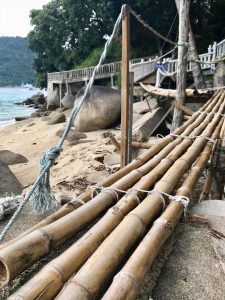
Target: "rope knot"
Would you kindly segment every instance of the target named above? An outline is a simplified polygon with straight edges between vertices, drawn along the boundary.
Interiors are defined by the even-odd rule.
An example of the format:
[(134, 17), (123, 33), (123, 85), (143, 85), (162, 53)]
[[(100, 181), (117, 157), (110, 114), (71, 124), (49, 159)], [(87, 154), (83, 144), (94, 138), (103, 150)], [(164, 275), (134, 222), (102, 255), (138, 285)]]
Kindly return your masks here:
[(60, 154), (62, 150), (62, 148), (58, 146), (55, 146), (55, 147), (48, 149), (43, 155), (40, 161), (41, 166), (43, 166), (50, 162), (50, 166), (52, 166), (57, 158)]

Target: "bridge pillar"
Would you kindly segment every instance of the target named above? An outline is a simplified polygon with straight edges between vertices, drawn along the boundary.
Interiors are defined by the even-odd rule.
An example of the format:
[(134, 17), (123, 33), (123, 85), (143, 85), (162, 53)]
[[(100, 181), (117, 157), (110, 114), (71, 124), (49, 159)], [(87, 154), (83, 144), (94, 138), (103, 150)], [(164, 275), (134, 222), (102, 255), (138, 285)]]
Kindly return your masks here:
[(113, 73), (111, 76), (111, 88), (113, 88), (114, 84), (114, 82)]
[(60, 108), (61, 106), (62, 92), (62, 85), (60, 82), (59, 87), (59, 94), (60, 104)]
[(161, 75), (158, 69), (157, 68), (156, 78), (156, 82), (155, 87), (160, 88), (161, 86)]

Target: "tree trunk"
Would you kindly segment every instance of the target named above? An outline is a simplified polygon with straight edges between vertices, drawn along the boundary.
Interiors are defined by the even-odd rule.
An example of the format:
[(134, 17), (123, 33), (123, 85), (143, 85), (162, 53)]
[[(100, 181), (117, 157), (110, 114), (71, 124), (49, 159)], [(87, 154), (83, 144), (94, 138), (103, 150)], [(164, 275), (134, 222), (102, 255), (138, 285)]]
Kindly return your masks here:
[[(198, 89), (205, 88), (206, 86), (204, 80), (202, 71), (201, 66), (199, 63), (192, 63), (192, 72), (195, 85), (196, 88)], [(192, 60), (199, 60), (199, 58), (195, 41), (192, 29), (189, 21), (189, 40), (188, 51), (189, 59)], [(179, 11), (179, 0), (175, 0), (178, 11)]]
[[(186, 90), (187, 67), (187, 48), (188, 36), (189, 14), (190, 0), (180, 0), (179, 19), (179, 29), (178, 52), (177, 75), (177, 85), (176, 83), (177, 96), (176, 101), (183, 105), (185, 104)], [(175, 108), (174, 111), (172, 124), (171, 128), (171, 132), (172, 132), (181, 125), (183, 118), (183, 114), (179, 109)]]

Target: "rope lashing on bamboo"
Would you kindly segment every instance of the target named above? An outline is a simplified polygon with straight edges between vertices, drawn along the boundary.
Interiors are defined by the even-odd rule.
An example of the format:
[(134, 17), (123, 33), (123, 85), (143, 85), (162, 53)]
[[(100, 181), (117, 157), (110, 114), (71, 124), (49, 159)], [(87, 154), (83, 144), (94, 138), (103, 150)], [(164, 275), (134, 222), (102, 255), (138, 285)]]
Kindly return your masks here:
[[(178, 196), (179, 195), (174, 196), (164, 192), (156, 190), (157, 189), (149, 190), (144, 190), (136, 188), (131, 188), (128, 190), (127, 191), (119, 189), (112, 187), (106, 187), (106, 188), (94, 185), (90, 186), (93, 190), (97, 190), (97, 192), (107, 190), (114, 191), (117, 195), (117, 199), (119, 199), (119, 195), (117, 193), (131, 194), (129, 193), (134, 192), (146, 193), (147, 195), (154, 194), (155, 194), (161, 197), (163, 204), (163, 210), (165, 209), (166, 205), (164, 196), (168, 198), (171, 201), (176, 201), (182, 203), (184, 207), (184, 213), (186, 216), (186, 211), (190, 201), (188, 197), (180, 195)], [(140, 204), (140, 199), (139, 202)]]
[(121, 11), (115, 23), (112, 34), (106, 42), (102, 53), (97, 66), (95, 67), (89, 82), (86, 87), (84, 94), (76, 107), (75, 104), (68, 121), (66, 127), (62, 136), (58, 144), (54, 147), (47, 150), (43, 155), (40, 161), (41, 168), (37, 177), (31, 189), (27, 194), (24, 200), (20, 205), (10, 220), (1, 233), (0, 237), (0, 241), (2, 241), (9, 229), (10, 229), (20, 213), (28, 201), (32, 202), (33, 209), (38, 211), (43, 212), (53, 205), (54, 201), (54, 197), (51, 192), (49, 179), (50, 175), (50, 168), (54, 163), (56, 159), (61, 153), (63, 144), (84, 102), (93, 85), (95, 76), (99, 70), (102, 64), (106, 57), (108, 49), (117, 33), (122, 19), (122, 15), (124, 10), (124, 6), (122, 6)]
[(192, 114), (192, 116), (196, 114), (200, 114), (213, 115), (218, 115), (224, 118), (225, 116), (224, 114), (220, 113), (207, 112), (199, 111), (200, 112), (196, 112)]
[[(169, 136), (178, 138), (187, 139), (194, 139), (192, 140), (199, 138), (205, 139), (209, 141), (210, 142), (214, 143), (215, 141), (215, 140), (206, 136), (200, 136), (202, 135), (194, 136), (195, 135), (191, 136), (180, 135), (172, 134), (172, 133), (167, 136)], [(164, 138), (166, 137), (161, 134), (157, 134), (156, 137), (159, 139)]]
[(205, 139), (212, 143), (216, 142), (215, 141), (215, 140), (206, 136), (188, 136), (182, 135), (170, 134), (170, 136), (179, 138), (188, 139), (193, 139), (193, 140), (198, 138)]

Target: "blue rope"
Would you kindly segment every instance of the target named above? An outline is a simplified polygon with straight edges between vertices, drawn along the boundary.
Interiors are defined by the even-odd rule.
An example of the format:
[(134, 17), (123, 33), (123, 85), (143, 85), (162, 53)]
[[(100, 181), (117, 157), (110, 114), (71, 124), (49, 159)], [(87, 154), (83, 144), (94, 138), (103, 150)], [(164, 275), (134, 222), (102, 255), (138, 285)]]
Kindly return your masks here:
[(113, 32), (105, 44), (104, 51), (103, 51), (98, 64), (94, 69), (93, 73), (82, 97), (78, 105), (74, 105), (74, 107), (69, 118), (65, 129), (62, 137), (58, 144), (54, 147), (47, 150), (43, 155), (40, 161), (40, 170), (36, 179), (31, 189), (28, 193), (25, 198), (21, 203), (16, 211), (10, 220), (1, 233), (0, 237), (0, 241), (2, 241), (10, 228), (11, 228), (13, 224), (28, 201), (31, 201), (33, 209), (41, 213), (45, 212), (48, 209), (55, 203), (55, 198), (51, 191), (50, 184), (50, 169), (59, 155), (63, 149), (62, 147), (65, 140), (85, 100), (93, 85), (95, 76), (99, 70), (102, 64), (106, 57), (108, 49), (114, 38), (117, 34), (122, 17), (124, 6), (123, 6), (114, 26)]

